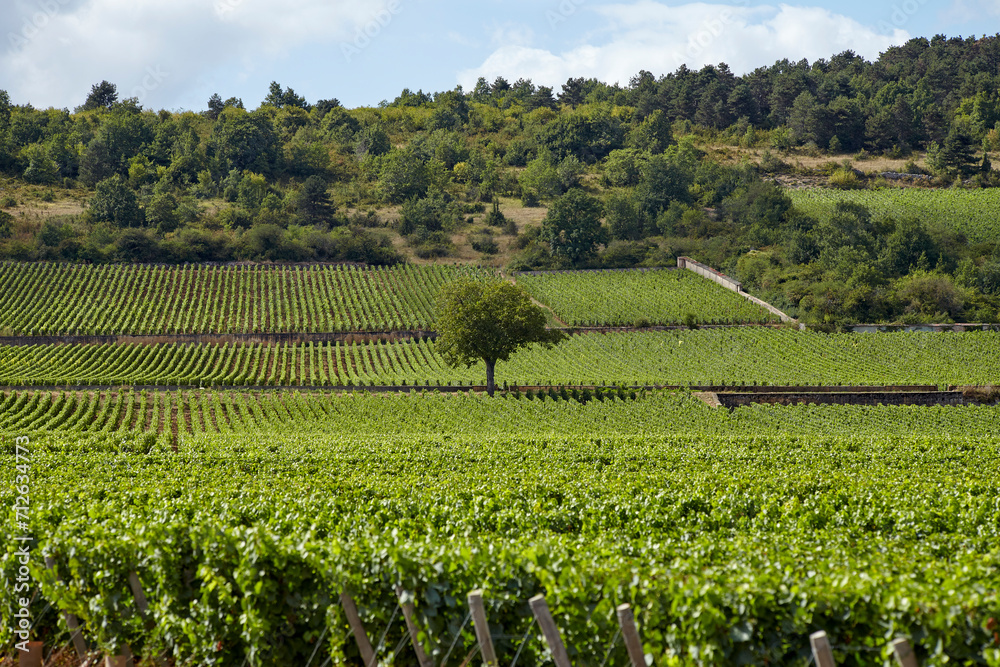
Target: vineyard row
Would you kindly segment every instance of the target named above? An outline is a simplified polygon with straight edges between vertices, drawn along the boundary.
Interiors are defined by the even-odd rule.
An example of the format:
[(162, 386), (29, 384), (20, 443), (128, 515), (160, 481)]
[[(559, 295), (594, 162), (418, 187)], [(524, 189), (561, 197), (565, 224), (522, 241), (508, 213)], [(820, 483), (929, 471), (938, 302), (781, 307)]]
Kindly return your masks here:
[(297, 332), (379, 331), (432, 328), (436, 296), (442, 285), (454, 277), (477, 269), (438, 266), (426, 267), (361, 268), (352, 266), (189, 265), (179, 266), (141, 265), (83, 265), (40, 263), (0, 263), (0, 335), (70, 335)]
[[(999, 332), (867, 334), (827, 334), (783, 329), (743, 328), (578, 334), (552, 349), (531, 348), (498, 365), (498, 382), (526, 386), (579, 385), (583, 386), (632, 385), (642, 386), (685, 385), (983, 385), (1000, 384)], [(469, 368), (451, 368), (437, 352), (433, 341), (426, 339), (361, 343), (237, 344), (79, 345), (0, 346), (0, 386), (133, 385), (180, 386), (412, 386), (481, 385), (486, 375), (482, 363)]]
[[(0, 395), (0, 418), (19, 417), (0, 426), (0, 448), (13, 455), (12, 434), (31, 435), (22, 469), (0, 467), (0, 485), (13, 489), (20, 474), (30, 479), (26, 534), (33, 535), (29, 572), (37, 586), (33, 631), (54, 646), (70, 642), (62, 613), (76, 614), (92, 647), (114, 656), (126, 642), (142, 657), (164, 652), (176, 664), (258, 665), (359, 664), (362, 660), (339, 594), (347, 591), (381, 656), (402, 645), (397, 664), (418, 664), (396, 591), (403, 589), (427, 656), (437, 664), (457, 665), (478, 643), (465, 602), (470, 591), (480, 588), (500, 664), (542, 665), (551, 655), (528, 601), (544, 594), (573, 664), (627, 667), (631, 659), (619, 637), (618, 606), (631, 604), (646, 652), (657, 665), (809, 664), (809, 635), (823, 629), (845, 664), (876, 667), (893, 658), (886, 645), (891, 637), (906, 635), (925, 664), (1000, 664), (1000, 646), (995, 639), (1000, 570), (1000, 421), (997, 407), (899, 408), (757, 406), (717, 411), (684, 394), (664, 393), (586, 401), (460, 395), (388, 396), (193, 391), (145, 397), (205, 431), (182, 435), (174, 452), (167, 437), (128, 429), (144, 396), (126, 393), (109, 410), (120, 426), (91, 433), (87, 420), (70, 418), (49, 431), (28, 431), (23, 419), (53, 408), (30, 396)], [(149, 624), (132, 604), (129, 573), (138, 573), (148, 604)], [(0, 575), (12, 582), (22, 566), (12, 548), (0, 552)], [(19, 603), (9, 586), (0, 588), (0, 614), (9, 619)], [(0, 624), (0, 643), (12, 646), (10, 624)], [(12, 514), (15, 494), (5, 494), (0, 502)], [(221, 424), (247, 431), (212, 432)]]

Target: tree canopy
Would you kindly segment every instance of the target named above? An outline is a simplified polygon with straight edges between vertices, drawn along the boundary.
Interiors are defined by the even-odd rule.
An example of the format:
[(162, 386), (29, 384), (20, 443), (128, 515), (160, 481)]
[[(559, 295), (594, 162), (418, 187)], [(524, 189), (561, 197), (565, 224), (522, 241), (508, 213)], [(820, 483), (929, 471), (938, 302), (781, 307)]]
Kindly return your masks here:
[(537, 343), (550, 347), (564, 338), (562, 332), (546, 329), (546, 315), (542, 308), (534, 304), (523, 289), (511, 283), (497, 279), (485, 281), (469, 277), (455, 280), (443, 287), (438, 299), (438, 337), (435, 342), (436, 349), (448, 363), (454, 366), (464, 365), (470, 367), (481, 360), (486, 364), (488, 393), (492, 397), (495, 387), (494, 372), (497, 361), (506, 361), (518, 350)]

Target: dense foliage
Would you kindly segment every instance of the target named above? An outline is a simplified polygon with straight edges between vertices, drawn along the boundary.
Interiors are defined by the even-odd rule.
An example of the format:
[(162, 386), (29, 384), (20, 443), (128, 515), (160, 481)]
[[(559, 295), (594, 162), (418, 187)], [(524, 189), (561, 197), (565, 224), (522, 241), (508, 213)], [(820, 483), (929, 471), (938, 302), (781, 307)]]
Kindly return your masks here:
[(471, 367), (481, 362), (486, 368), (486, 390), (493, 397), (495, 388), (495, 367), (498, 362), (507, 362), (515, 352), (537, 344), (548, 348), (565, 338), (558, 330), (546, 330), (546, 314), (542, 307), (535, 304), (524, 289), (498, 277), (487, 280), (464, 277), (445, 284), (438, 296), (437, 337), (434, 344), (435, 350), (449, 365)]
[[(345, 589), (356, 598), (369, 634), (385, 658), (401, 644), (400, 661), (412, 660), (393, 590), (400, 584), (414, 600), (425, 649), (438, 661), (468, 654), (475, 640), (464, 603), (468, 590), (484, 588), (494, 638), (505, 665), (527, 637), (518, 665), (543, 664), (544, 649), (525, 600), (544, 591), (576, 665), (628, 664), (623, 645), (615, 640), (614, 606), (627, 601), (634, 606), (647, 653), (665, 665), (808, 664), (808, 633), (824, 629), (846, 665), (883, 665), (887, 636), (909, 635), (922, 661), (1000, 663), (994, 632), (998, 605), (998, 460), (996, 407), (940, 408), (761, 407), (714, 411), (685, 396), (654, 395), (634, 401), (489, 400), (484, 397), (275, 395), (263, 397), (196, 393), (133, 396), (149, 405), (172, 404), (178, 422), (191, 425), (172, 454), (165, 438), (143, 440), (141, 419), (123, 415), (98, 438), (88, 436), (88, 420), (68, 420), (51, 433), (33, 432), (31, 465), (31, 574), (43, 589), (37, 628), (51, 646), (68, 641), (56, 610), (76, 613), (91, 644), (110, 651), (127, 641), (141, 656), (164, 650), (181, 662), (255, 665), (357, 662), (357, 652), (336, 598)], [(135, 570), (147, 594), (154, 623), (147, 628), (135, 612), (125, 578)], [(0, 412), (4, 433), (23, 433), (30, 406)], [(0, 567), (9, 581), (18, 567), (13, 540), (5, 538)], [(54, 556), (60, 583), (41, 564), (41, 550)], [(15, 601), (4, 586), (0, 604), (9, 619)], [(8, 464), (0, 478), (9, 489), (19, 471)], [(10, 626), (3, 624), (0, 640), (10, 646)]]

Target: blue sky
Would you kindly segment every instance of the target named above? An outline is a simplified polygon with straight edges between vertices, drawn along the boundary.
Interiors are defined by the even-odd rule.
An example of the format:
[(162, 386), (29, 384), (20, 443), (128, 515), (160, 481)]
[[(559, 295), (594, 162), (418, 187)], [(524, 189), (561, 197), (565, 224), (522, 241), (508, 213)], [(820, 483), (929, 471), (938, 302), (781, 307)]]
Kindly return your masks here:
[(120, 96), (136, 96), (146, 108), (203, 110), (211, 93), (241, 97), (248, 108), (258, 107), (273, 79), (310, 100), (336, 98), (349, 107), (373, 105), (396, 96), (404, 87), (434, 91), (473, 86), (478, 76), (524, 78), (556, 88), (572, 75), (623, 83), (643, 68), (659, 76), (683, 64), (693, 68), (725, 61), (739, 74), (782, 58), (814, 60), (851, 49), (869, 59), (911, 37), (989, 35), (1000, 33), (1000, 0), (897, 0), (870, 2), (855, 0), (772, 3), (744, 0), (729, 2), (669, 2), (653, 0), (483, 0), (476, 3), (442, 0), (6, 0), (10, 7), (0, 17), (0, 84), (16, 103), (72, 108), (82, 103), (93, 84), (105, 79), (117, 84)]

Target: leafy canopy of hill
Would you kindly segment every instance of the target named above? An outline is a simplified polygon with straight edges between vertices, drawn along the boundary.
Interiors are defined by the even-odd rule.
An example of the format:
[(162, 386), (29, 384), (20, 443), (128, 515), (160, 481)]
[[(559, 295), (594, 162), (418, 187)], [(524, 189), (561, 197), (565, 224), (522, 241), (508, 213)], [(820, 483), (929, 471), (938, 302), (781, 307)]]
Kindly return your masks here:
[[(345, 109), (335, 98), (313, 103), (275, 81), (256, 110), (216, 93), (202, 112), (154, 112), (118, 95), (116, 86), (103, 80), (75, 111), (16, 105), (0, 91), (0, 170), (11, 178), (0, 205), (14, 214), (0, 217), (0, 258), (80, 261), (227, 261), (232, 260), (401, 262), (407, 254), (426, 259), (455, 256), (462, 235), (479, 257), (516, 268), (617, 267), (664, 264), (685, 253), (738, 275), (749, 286), (814, 323), (834, 325), (850, 320), (997, 319), (1000, 255), (995, 243), (972, 244), (954, 230), (927, 219), (875, 216), (862, 207), (843, 206), (821, 219), (804, 215), (760, 172), (782, 168), (781, 155), (791, 150), (905, 154), (926, 150), (926, 168), (944, 180), (975, 177), (982, 186), (996, 182), (986, 151), (1000, 149), (1000, 42), (999, 36), (982, 39), (915, 39), (870, 63), (849, 51), (814, 63), (781, 61), (737, 78), (725, 64), (660, 76), (640, 71), (625, 87), (575, 77), (556, 90), (527, 81), (480, 80), (474, 89), (427, 93), (407, 90), (374, 108)], [(33, 193), (43, 199), (76, 197), (87, 202), (83, 213), (33, 219), (18, 208)], [(763, 152), (762, 165), (719, 163), (701, 149), (722, 144)], [(542, 225), (519, 222), (499, 208), (519, 199), (522, 206), (547, 208)], [(842, 165), (833, 176), (844, 187), (857, 184), (856, 173)]]

